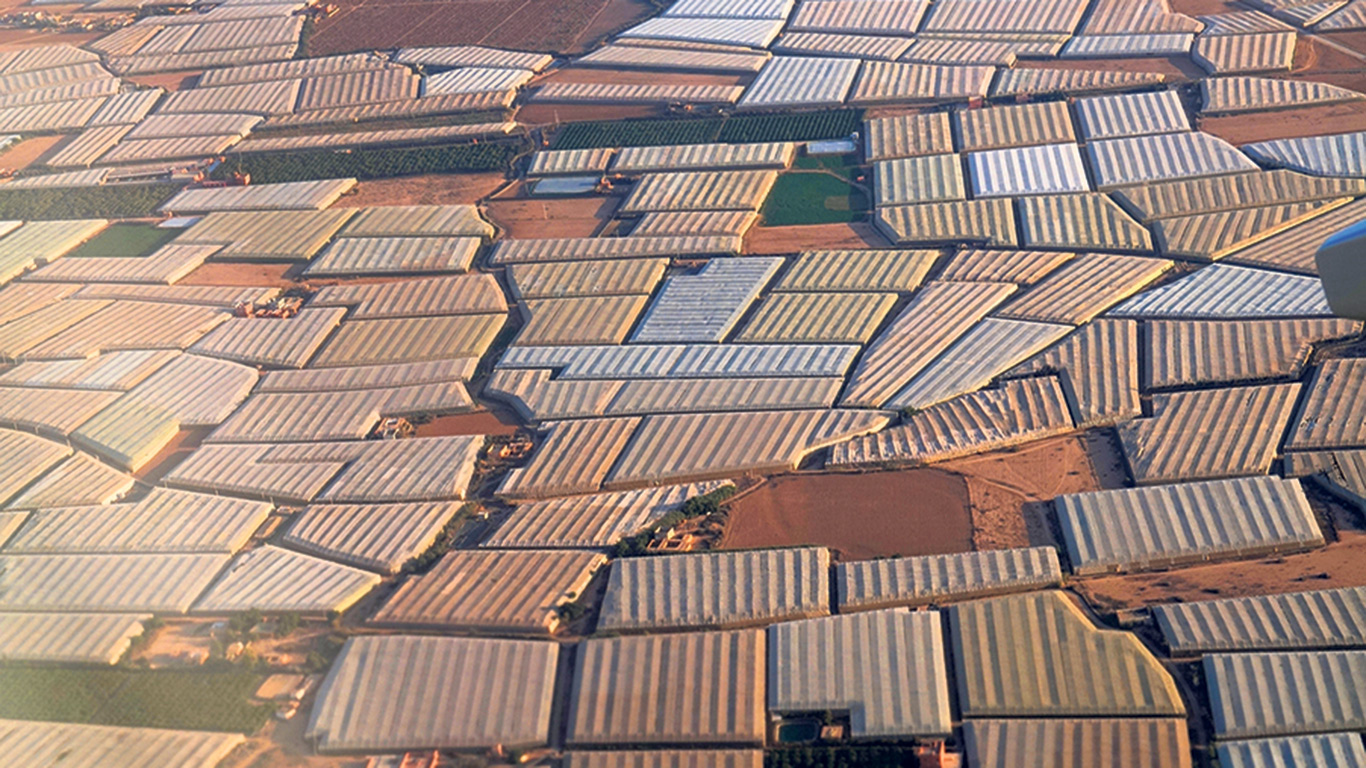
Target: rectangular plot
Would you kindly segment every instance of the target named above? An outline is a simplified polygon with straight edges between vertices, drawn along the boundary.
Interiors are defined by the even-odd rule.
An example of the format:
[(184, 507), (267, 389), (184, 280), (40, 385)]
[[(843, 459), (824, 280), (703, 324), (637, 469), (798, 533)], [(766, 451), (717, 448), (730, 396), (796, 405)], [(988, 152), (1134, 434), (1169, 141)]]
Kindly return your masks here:
[(1251, 557), (1272, 552), (1301, 550), (1322, 545), (1323, 535), (1298, 481), (1255, 477), (1065, 495), (1054, 500), (1073, 571), (1080, 574), (1143, 570), (1224, 557)]

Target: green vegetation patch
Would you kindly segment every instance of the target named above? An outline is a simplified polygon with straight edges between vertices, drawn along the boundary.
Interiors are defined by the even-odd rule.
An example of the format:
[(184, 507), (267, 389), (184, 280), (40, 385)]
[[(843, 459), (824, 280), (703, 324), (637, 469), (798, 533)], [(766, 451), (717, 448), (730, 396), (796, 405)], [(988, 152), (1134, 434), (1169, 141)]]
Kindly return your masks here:
[(558, 131), (553, 144), (553, 149), (574, 149), (704, 143), (715, 141), (725, 118), (706, 118), (701, 119), (649, 120), (634, 120), (569, 123)]
[(785, 173), (779, 176), (762, 209), (762, 215), (766, 226), (784, 226), (849, 222), (861, 220), (868, 207), (867, 194), (844, 179), (825, 172), (800, 171)]
[(270, 717), (271, 707), (251, 703), (249, 698), (264, 678), (260, 675), (240, 670), (177, 670), (81, 669), (36, 667), (0, 667), (0, 718), (126, 726), (237, 732), (249, 734), (259, 730)]
[(633, 120), (569, 123), (559, 130), (553, 143), (553, 149), (578, 149), (607, 147), (649, 146), (715, 142), (738, 143), (776, 141), (803, 141), (842, 138), (859, 129), (863, 112), (854, 108), (819, 112), (784, 115), (752, 115), (706, 118)]
[(398, 149), (315, 150), (298, 152), (266, 153), (230, 156), (212, 175), (216, 178), (224, 178), (238, 171), (250, 174), (253, 183), (275, 183), (353, 177), (361, 180), (438, 173), (497, 171), (507, 167), (524, 145), (514, 142), (500, 142)]
[(13, 220), (51, 220), (97, 218), (137, 218), (155, 216), (158, 208), (180, 189), (179, 185), (157, 184), (140, 185), (117, 185), (77, 188), (0, 190), (0, 219)]
[[(648, 553), (648, 545), (659, 532), (665, 531), (691, 519), (723, 514), (722, 505), (738, 491), (734, 485), (725, 485), (706, 494), (689, 498), (677, 509), (668, 513), (649, 525), (647, 529), (632, 536), (624, 538), (615, 545), (612, 554), (614, 558), (641, 556)], [(579, 616), (567, 616), (571, 620)]]
[(729, 143), (780, 141), (808, 141), (842, 138), (860, 129), (863, 111), (858, 109), (841, 109), (828, 111), (792, 114), (748, 115), (728, 118), (717, 140)]
[(121, 223), (109, 226), (93, 238), (66, 255), (67, 258), (78, 257), (114, 257), (123, 258), (147, 256), (175, 238), (182, 230), (156, 227), (148, 224)]
[(835, 747), (810, 747), (777, 749), (766, 752), (764, 758), (764, 768), (898, 768), (918, 764), (913, 748), (908, 746), (839, 746)]

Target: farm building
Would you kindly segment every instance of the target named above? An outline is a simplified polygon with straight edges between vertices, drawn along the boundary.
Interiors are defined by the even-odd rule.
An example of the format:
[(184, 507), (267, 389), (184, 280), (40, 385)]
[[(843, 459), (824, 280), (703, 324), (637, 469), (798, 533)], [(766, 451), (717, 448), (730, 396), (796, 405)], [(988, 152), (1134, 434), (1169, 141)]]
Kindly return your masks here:
[(500, 368), (559, 368), (562, 379), (671, 378), (746, 378), (804, 376), (842, 376), (852, 364), (858, 349), (857, 345), (813, 344), (635, 344), (626, 346), (538, 347), (510, 348), (498, 363)]
[(1280, 438), (1291, 418), (1301, 387), (1298, 383), (1265, 385), (1155, 394), (1152, 400), (1152, 415), (1119, 425), (1118, 430), (1125, 457), (1136, 483), (1146, 484), (1250, 475), (1266, 474), (1277, 451)]
[(1208, 134), (1193, 132), (1183, 132), (1113, 139), (1088, 143), (1087, 149), (1098, 188), (1104, 190), (1129, 185), (1257, 170), (1257, 166), (1245, 155), (1223, 140)]
[(938, 612), (893, 609), (848, 615), (832, 616), (775, 624), (768, 629), (769, 670), (768, 681), (768, 705), (770, 712), (785, 713), (849, 711), (853, 738), (946, 737), (952, 729), (942, 623)]
[(920, 373), (900, 392), (886, 403), (886, 407), (923, 409), (985, 387), (999, 375), (1054, 343), (1072, 330), (1072, 326), (1056, 323), (1043, 323), (990, 317), (977, 324)]
[(1171, 90), (1144, 93), (1098, 96), (1078, 100), (1077, 109), (1082, 136), (1089, 141), (1152, 134), (1186, 132), (1191, 127), (1178, 91)]
[(230, 556), (224, 554), (75, 554), (71, 555), (0, 555), (0, 611), (82, 612), (92, 611), (184, 613), (227, 563)]
[(937, 251), (891, 250), (874, 249), (849, 251), (810, 251), (801, 253), (787, 269), (774, 288), (776, 292), (874, 292), (878, 291), (909, 292), (919, 287), (939, 256)]
[(195, 604), (194, 611), (202, 613), (224, 613), (254, 609), (270, 612), (291, 612), (314, 615), (344, 611), (379, 584), (381, 577), (369, 572), (273, 546), (265, 546), (239, 555)]
[(1322, 286), (1317, 278), (1225, 264), (1214, 264), (1173, 282), (1134, 296), (1111, 311), (1113, 315), (1132, 317), (1206, 318), (1216, 319), (1331, 315)]
[(457, 513), (459, 505), (452, 501), (402, 504), (360, 504), (310, 505), (294, 516), (282, 542), (308, 553), (354, 566), (383, 573), (397, 573), (405, 563), (426, 551), (437, 539), (442, 529)]
[(1323, 201), (1366, 194), (1366, 181), (1355, 179), (1314, 177), (1287, 170), (1274, 170), (1236, 173), (1224, 176), (1178, 180), (1123, 188), (1115, 193), (1117, 198), (1144, 223), (1170, 218), (1215, 213), (1289, 203)]
[(490, 263), (496, 266), (514, 264), (602, 259), (621, 259), (666, 256), (693, 256), (734, 255), (740, 252), (740, 239), (734, 236), (702, 235), (616, 238), (556, 238), (498, 241), (491, 250)]
[(877, 406), (889, 400), (956, 340), (1014, 292), (1013, 286), (1003, 284), (934, 282), (927, 285), (914, 295), (911, 301), (868, 346), (851, 377), (841, 404), (848, 406)]
[(898, 158), (951, 153), (954, 149), (948, 112), (874, 118), (866, 121), (864, 127), (865, 140), (864, 151), (864, 160), (870, 163)]
[(508, 632), (553, 633), (561, 624), (558, 608), (579, 599), (596, 570), (606, 562), (604, 555), (588, 552), (559, 550), (471, 551), (450, 551), (427, 572), (410, 576), (370, 620), (372, 624), (418, 628), (456, 628)]
[(764, 624), (785, 619), (828, 615), (830, 552), (822, 548), (783, 549), (685, 554), (656, 557), (617, 559), (612, 565), (598, 624), (599, 631), (652, 630), (673, 627), (728, 627)]
[(513, 500), (537, 499), (597, 491), (640, 423), (640, 418), (618, 418), (560, 422), (553, 425), (526, 465), (510, 471), (497, 492), (502, 498)]
[(1219, 744), (1217, 754), (1221, 765), (1230, 768), (1270, 768), (1283, 765), (1309, 765), (1348, 768), (1366, 764), (1366, 749), (1359, 735), (1351, 733), (1335, 733), (1319, 735), (1229, 741)]
[(1361, 731), (1366, 725), (1366, 694), (1357, 683), (1366, 675), (1366, 651), (1297, 651), (1276, 653), (1215, 654), (1204, 657), (1203, 670), (1209, 694), (1216, 739), (1241, 739), (1341, 731)]
[[(1168, 673), (1136, 637), (1126, 632), (1096, 629), (1074, 603), (1060, 591), (1049, 591), (1026, 595), (1015, 595), (959, 604), (948, 609), (960, 703), (964, 717), (1181, 717), (1186, 712), (1176, 686)], [(1087, 675), (1074, 675), (1075, 670), (1089, 670)]]
[(171, 763), (186, 768), (213, 768), (246, 739), (241, 733), (224, 733), (10, 720), (0, 720), (0, 750), (10, 758), (32, 765), (42, 765), (60, 762), (75, 766), (110, 764), (110, 760), (128, 768), (151, 768)]
[(1148, 352), (1144, 381), (1150, 389), (1203, 384), (1298, 378), (1315, 344), (1356, 334), (1362, 329), (1359, 322), (1335, 319), (1215, 321), (1155, 320), (1144, 324), (1145, 342)]
[(1099, 426), (1124, 422), (1141, 415), (1139, 380), (1139, 331), (1137, 322), (1123, 320), (1099, 319), (1089, 322), (1049, 349), (1008, 373), (1012, 375), (1055, 373), (1063, 389), (1073, 418), (1079, 427)]
[(212, 493), (222, 493), (304, 504), (315, 500), (328, 503), (369, 503), (463, 499), (483, 437), (451, 436), (391, 441), (376, 441), (214, 445), (201, 448), (166, 477), (167, 486)]
[(164, 204), (160, 210), (180, 215), (221, 211), (318, 210), (326, 209), (357, 184), (355, 179), (329, 180), (187, 190), (178, 193)]
[(1191, 752), (1186, 722), (1173, 718), (1013, 719), (971, 719), (963, 723), (965, 753), (972, 766), (983, 768), (1079, 768), (1102, 765), (1112, 768), (1191, 768)]
[(837, 564), (835, 570), (840, 611), (866, 610), (899, 605), (918, 605), (1058, 586), (1063, 578), (1056, 550), (1050, 547), (1030, 548), (869, 560)]
[[(391, 751), (427, 749), (486, 749), (497, 745), (533, 747), (548, 743), (559, 647), (553, 643), (536, 641), (392, 635), (350, 637), (320, 688), (305, 736), (322, 752)], [(405, 702), (424, 702), (420, 707), (404, 706)], [(461, 690), (461, 696), (448, 695), (451, 690)]]
[(1081, 574), (1150, 569), (1185, 563), (1305, 549), (1323, 545), (1323, 534), (1298, 482), (1269, 477), (1251, 477), (1171, 485), (1100, 491), (1061, 496), (1054, 500), (1073, 572)]
[(242, 548), (271, 511), (269, 504), (163, 489), (154, 489), (140, 501), (107, 505), (45, 509), (29, 512), (22, 526), (3, 543), (3, 551), (10, 554), (109, 553), (233, 553)]
[(885, 236), (900, 245), (924, 245), (970, 243), (994, 247), (1015, 246), (1019, 241), (1011, 201), (1004, 198), (978, 200), (954, 201), (898, 206), (885, 206), (878, 209), (876, 224)]
[(706, 494), (726, 485), (730, 481), (713, 481), (548, 500), (516, 506), (509, 518), (480, 546), (498, 548), (594, 548), (610, 546), (622, 538), (644, 530), (653, 522), (682, 506), (688, 499)]
[(946, 282), (959, 282), (1012, 283), (1020, 286), (1031, 285), (1038, 282), (1062, 265), (1077, 257), (1074, 253), (1025, 250), (986, 250), (976, 249), (959, 251), (950, 258), (937, 279)]
[(1046, 144), (1037, 146), (1013, 147), (968, 153), (966, 157), (974, 198), (1013, 197), (1026, 195), (1053, 194), (1088, 191), (1090, 186), (1080, 152), (1075, 144)]
[(566, 765), (570, 768), (763, 768), (763, 754), (762, 750), (675, 750), (633, 751), (576, 751), (568, 753)]
[(1316, 370), (1308, 391), (1296, 415), (1294, 427), (1286, 443), (1287, 449), (1314, 449), (1359, 447), (1366, 446), (1366, 421), (1357, 407), (1356, 394), (1362, 391), (1363, 381), (1366, 377), (1366, 359), (1353, 358), (1326, 361)]
[(1297, 81), (1255, 76), (1229, 76), (1201, 80), (1202, 112), (1209, 114), (1227, 114), (1288, 108), (1294, 106), (1314, 104), (1327, 104), (1361, 99), (1364, 95), (1355, 91), (1321, 82)]
[(571, 746), (664, 744), (760, 746), (765, 741), (765, 632), (755, 629), (587, 639), (578, 645), (566, 740)]
[(961, 152), (976, 152), (1006, 148), (1042, 145), (1058, 145), (1076, 142), (1071, 115), (1066, 102), (1057, 101), (954, 111), (952, 115), (959, 140), (957, 149)]
[(880, 430), (891, 421), (887, 412), (845, 409), (791, 411), (766, 411), (647, 416), (605, 481), (608, 489), (726, 477), (745, 472), (774, 472), (794, 470), (803, 458), (814, 451)]
[(860, 70), (860, 64), (857, 59), (790, 56), (778, 56), (769, 61), (746, 90), (737, 108), (758, 110), (802, 107), (836, 106), (843, 103)]
[(515, 296), (521, 300), (578, 296), (633, 295), (648, 295), (663, 278), (668, 263), (666, 259), (647, 258), (589, 262), (539, 263), (514, 264), (508, 268), (510, 288)]
[[(1318, 274), (1314, 257), (1319, 245), (1329, 236), (1359, 220), (1366, 209), (1366, 201), (1357, 200), (1234, 253), (1225, 258), (1232, 263), (1260, 266), (1306, 274)], [(1321, 194), (1361, 194), (1351, 181), (1334, 180)]]
[(143, 634), (145, 622), (152, 618), (150, 614), (106, 613), (0, 613), (0, 657), (9, 661), (107, 665), (116, 664), (132, 644), (133, 639)]
[(1004, 381), (998, 389), (973, 392), (933, 406), (911, 416), (895, 427), (837, 444), (833, 448), (828, 462), (831, 466), (872, 467), (901, 464), (910, 465), (925, 464), (1006, 447), (1071, 431), (1075, 428), (1062, 388), (1056, 377)]
[(1154, 612), (1168, 646), (1174, 654), (1226, 651), (1366, 647), (1366, 588), (1336, 589), (1223, 599), (1155, 607)]

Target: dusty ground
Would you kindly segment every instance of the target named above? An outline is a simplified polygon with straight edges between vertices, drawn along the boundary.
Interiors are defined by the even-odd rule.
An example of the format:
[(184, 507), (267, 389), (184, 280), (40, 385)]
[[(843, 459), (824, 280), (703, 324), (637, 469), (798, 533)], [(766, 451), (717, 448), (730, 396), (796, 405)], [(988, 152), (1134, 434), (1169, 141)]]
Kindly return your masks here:
[(588, 237), (596, 234), (601, 225), (612, 217), (622, 198), (614, 196), (553, 199), (493, 199), (486, 202), (484, 208), (486, 216), (508, 236), (515, 239), (561, 237)]
[(1187, 56), (1179, 57), (1148, 57), (1109, 59), (1100, 58), (1092, 59), (1042, 59), (1030, 60), (1022, 59), (1017, 62), (1016, 69), (1056, 69), (1112, 71), (1149, 72), (1164, 74), (1169, 76), (1169, 82), (1205, 77), (1206, 73)]
[(1265, 112), (1208, 117), (1197, 119), (1198, 129), (1218, 136), (1236, 145), (1267, 140), (1319, 135), (1366, 130), (1366, 100)]
[(608, 0), (598, 13), (585, 27), (576, 40), (561, 52), (575, 54), (587, 52), (596, 46), (598, 42), (655, 14), (659, 10), (649, 3), (641, 0)]
[(646, 118), (666, 115), (666, 110), (660, 105), (605, 105), (583, 104), (533, 104), (523, 105), (516, 113), (516, 120), (527, 125), (554, 125), (562, 122), (581, 121), (596, 121)]
[(33, 164), (69, 137), (65, 135), (40, 136), (20, 141), (11, 148), (0, 154), (0, 167), (17, 170), (25, 168)]
[(1168, 5), (1172, 12), (1185, 14), (1191, 16), (1245, 11), (1249, 9), (1235, 0), (1169, 0)]
[(179, 666), (191, 663), (188, 659), (206, 657), (212, 646), (211, 626), (216, 620), (197, 619), (193, 620), (172, 619), (154, 633), (151, 641), (130, 654), (129, 661), (140, 660), (145, 661), (155, 667)]
[(1360, 586), (1366, 585), (1366, 533), (1359, 531), (1341, 531), (1339, 540), (1318, 551), (1247, 561), (1238, 561), (1184, 568), (1168, 572), (1103, 577), (1076, 581), (1073, 586), (1094, 606), (1101, 611), (1171, 602), (1207, 600), (1219, 598)]
[(920, 469), (854, 474), (802, 474), (777, 477), (733, 504), (720, 548), (772, 547), (809, 544), (832, 547), (842, 560), (856, 560), (895, 555), (922, 555), (969, 551), (972, 543), (972, 527), (968, 509), (968, 491), (963, 479), (937, 469)]
[(177, 285), (202, 285), (264, 287), (290, 287), (294, 285), (292, 278), (299, 270), (299, 265), (283, 263), (209, 262), (202, 265), (177, 283)]
[(183, 461), (197, 448), (214, 427), (208, 426), (180, 430), (172, 440), (138, 472), (134, 473), (134, 477), (149, 485), (154, 485)]
[(378, 179), (361, 182), (354, 193), (346, 197), (341, 205), (356, 207), (367, 207), (421, 204), (472, 204), (495, 192), (506, 180), (501, 172), (472, 174), (431, 174), (388, 179)]
[(938, 469), (958, 475), (965, 481), (970, 496), (973, 550), (987, 550), (1055, 544), (1047, 503), (1058, 495), (1123, 486), (1124, 480), (1123, 466), (1107, 432), (1092, 432), (1082, 435), (1061, 437), (1032, 443), (1015, 450), (990, 453), (935, 465)]
[(757, 254), (784, 254), (815, 249), (840, 249), (885, 248), (890, 244), (870, 223), (864, 222), (847, 223), (778, 227), (757, 226), (751, 229), (746, 236), (746, 253)]
[(471, 413), (450, 415), (437, 417), (426, 423), (416, 426), (416, 437), (428, 437), (458, 435), (502, 435), (515, 433), (519, 426), (512, 415), (501, 415), (494, 411), (481, 411)]
[(195, 71), (191, 72), (164, 73), (130, 76), (124, 78), (143, 86), (163, 88), (170, 91), (176, 91), (193, 87), (203, 71)]
[(751, 75), (698, 74), (606, 69), (571, 66), (553, 71), (538, 79), (536, 84), (563, 83), (665, 85), (745, 85), (753, 79)]
[(633, 0), (342, 0), (340, 12), (320, 21), (308, 45), (308, 56), (408, 46), (476, 44), (530, 51), (579, 52), (592, 48), (597, 41), (654, 13), (650, 4)]
[[(0, 29), (0, 48), (10, 50), (61, 44), (76, 46), (81, 46), (107, 34), (105, 33), (46, 31), (27, 29)], [(43, 11), (55, 11), (53, 7), (44, 6)]]

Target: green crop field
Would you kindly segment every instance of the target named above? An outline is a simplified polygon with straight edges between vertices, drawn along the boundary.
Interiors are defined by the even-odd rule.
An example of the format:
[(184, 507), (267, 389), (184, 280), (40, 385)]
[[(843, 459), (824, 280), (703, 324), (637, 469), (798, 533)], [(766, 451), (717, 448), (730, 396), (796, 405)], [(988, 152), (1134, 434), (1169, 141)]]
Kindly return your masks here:
[(748, 115), (728, 118), (717, 139), (728, 143), (775, 141), (807, 141), (842, 138), (858, 130), (861, 124), (863, 112), (858, 109), (840, 109), (828, 111), (792, 114)]
[(5, 718), (127, 726), (207, 730), (253, 733), (269, 720), (271, 707), (250, 703), (249, 698), (263, 678), (257, 674), (241, 671), (94, 669), (34, 667), (0, 667), (0, 718)]
[(66, 258), (79, 257), (140, 257), (149, 255), (176, 237), (183, 230), (159, 228), (148, 224), (113, 224), (90, 240), (67, 254)]
[(911, 747), (903, 746), (860, 745), (856, 746), (820, 746), (776, 749), (767, 751), (764, 756), (764, 768), (894, 768), (914, 764), (916, 755)]
[(650, 146), (674, 144), (706, 143), (714, 141), (721, 128), (724, 118), (652, 120), (631, 120), (600, 122), (583, 122), (566, 124), (555, 136), (553, 149), (577, 149), (607, 147)]
[(374, 149), (347, 151), (317, 150), (298, 152), (266, 153), (230, 156), (213, 174), (218, 179), (238, 171), (250, 174), (253, 183), (272, 183), (353, 177), (361, 180), (434, 173), (494, 171), (504, 169), (523, 146), (520, 142), (501, 142), (397, 149)]
[(0, 190), (0, 219), (16, 220), (52, 220), (94, 218), (136, 218), (154, 216), (157, 208), (179, 190), (179, 186), (163, 184), (119, 185), (62, 189), (38, 189)]
[(761, 211), (766, 226), (787, 226), (809, 224), (824, 224), (857, 221), (862, 219), (869, 205), (867, 195), (848, 181), (823, 172), (798, 171), (785, 173), (779, 176)]
[(585, 122), (567, 124), (555, 135), (553, 149), (577, 149), (606, 147), (648, 146), (713, 142), (738, 143), (773, 141), (802, 141), (841, 138), (859, 129), (863, 111), (855, 109), (836, 110), (788, 115), (747, 115), (726, 117)]

